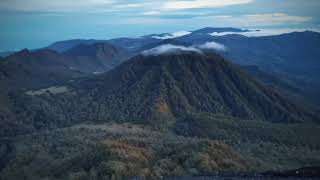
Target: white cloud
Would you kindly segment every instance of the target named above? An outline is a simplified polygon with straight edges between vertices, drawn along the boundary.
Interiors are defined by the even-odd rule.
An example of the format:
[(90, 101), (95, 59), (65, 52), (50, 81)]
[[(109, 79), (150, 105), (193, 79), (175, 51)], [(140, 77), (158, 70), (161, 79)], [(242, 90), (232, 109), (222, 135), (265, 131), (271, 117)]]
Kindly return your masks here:
[(246, 15), (244, 16), (248, 21), (253, 22), (261, 23), (268, 22), (275, 23), (292, 22), (304, 22), (308, 21), (312, 19), (311, 17), (299, 16), (293, 16), (283, 13), (274, 13), (272, 14), (264, 14)]
[(114, 3), (114, 0), (77, 0), (76, 2), (73, 0), (27, 0), (29, 1), (21, 0), (1, 0), (0, 5), (1, 9), (17, 10), (24, 11), (75, 11), (84, 9), (97, 8), (102, 7), (102, 6), (106, 7), (106, 6)]
[(209, 35), (214, 36), (223, 36), (233, 34), (242, 34), (244, 33), (234, 32), (212, 32), (214, 33), (209, 33)]
[(250, 15), (232, 16), (216, 16), (198, 17), (198, 19), (202, 19), (208, 21), (206, 20), (210, 19), (214, 22), (219, 25), (219, 24), (225, 26), (240, 26), (244, 27), (261, 26), (268, 26), (286, 24), (295, 24), (302, 23), (310, 21), (313, 17), (303, 16), (296, 16), (290, 15), (283, 13), (273, 13), (269, 14), (254, 14)]
[(259, 29), (259, 31), (254, 30), (249, 32), (231, 32), (213, 33), (209, 33), (210, 35), (215, 36), (221, 36), (233, 34), (238, 34), (243, 35), (249, 37), (254, 37), (267, 36), (278, 35), (286, 33), (299, 32), (303, 32), (307, 30), (310, 30), (316, 32), (320, 32), (320, 29), (315, 29), (313, 28), (309, 29), (301, 28), (303, 29), (289, 28), (282, 28), (274, 29), (271, 28), (267, 29)]
[(184, 36), (192, 33), (188, 31), (179, 31), (177, 32), (173, 32), (175, 33), (168, 34), (161, 36), (153, 36), (153, 38), (160, 39), (170, 39), (179, 37)]
[(132, 3), (130, 4), (121, 4), (113, 6), (113, 8), (119, 8), (123, 9), (132, 8), (138, 8), (144, 6), (144, 4), (142, 3)]
[(224, 45), (216, 42), (208, 42), (201, 45), (190, 46), (186, 47), (187, 46), (181, 46), (169, 44), (162, 45), (148, 50), (143, 51), (142, 54), (146, 56), (150, 55), (154, 55), (154, 56), (162, 54), (173, 53), (179, 51), (188, 51), (195, 52), (200, 54), (204, 54), (203, 53), (201, 49), (213, 50), (218, 51), (226, 51), (227, 49)]
[(178, 0), (174, 1), (170, 0), (153, 0), (147, 1), (139, 0), (134, 2), (126, 0), (76, 0), (78, 1), (70, 0), (0, 0), (0, 8), (5, 9), (27, 11), (69, 11), (92, 10), (101, 10), (117, 9), (136, 10), (138, 9), (146, 12), (150, 11), (150, 12), (170, 10), (179, 10), (197, 8), (208, 8), (223, 7), (233, 5), (245, 4), (253, 2), (255, 0)]
[(201, 48), (199, 49), (211, 49), (219, 51), (226, 51), (227, 49), (224, 45), (216, 42), (208, 42), (206, 43), (197, 47)]
[(159, 11), (145, 11), (147, 12), (143, 12), (142, 15), (149, 16), (159, 15), (162, 13)]
[(201, 50), (198, 49), (194, 47), (189, 46), (191, 47), (180, 46), (169, 44), (165, 44), (167, 45), (162, 45), (151, 49), (149, 50), (143, 51), (142, 54), (146, 56), (151, 55), (158, 55), (162, 54), (171, 53), (179, 51), (189, 51), (198, 53), (202, 54)]
[(184, 9), (201, 8), (205, 8), (222, 7), (234, 5), (247, 4), (252, 2), (255, 0), (193, 0), (183, 1), (179, 0), (177, 1), (172, 1), (164, 3), (163, 7), (161, 8), (168, 10), (179, 10)]

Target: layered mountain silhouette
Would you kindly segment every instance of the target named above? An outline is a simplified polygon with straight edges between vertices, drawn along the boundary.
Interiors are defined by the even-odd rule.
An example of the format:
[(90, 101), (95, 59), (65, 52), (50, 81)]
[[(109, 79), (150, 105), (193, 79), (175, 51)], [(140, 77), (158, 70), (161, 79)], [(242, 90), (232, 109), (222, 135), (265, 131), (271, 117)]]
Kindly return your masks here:
[(48, 49), (43, 49), (32, 51), (26, 49), (11, 55), (4, 59), (0, 63), (1, 74), (0, 76), (2, 80), (1, 83), (10, 83), (5, 86), (7, 87), (14, 88), (14, 87), (25, 88), (33, 88), (44, 87), (63, 82), (94, 73), (101, 73), (109, 70), (118, 65), (129, 57), (129, 53), (124, 49), (104, 43), (97, 43), (99, 44), (87, 45), (79, 45), (62, 54)]

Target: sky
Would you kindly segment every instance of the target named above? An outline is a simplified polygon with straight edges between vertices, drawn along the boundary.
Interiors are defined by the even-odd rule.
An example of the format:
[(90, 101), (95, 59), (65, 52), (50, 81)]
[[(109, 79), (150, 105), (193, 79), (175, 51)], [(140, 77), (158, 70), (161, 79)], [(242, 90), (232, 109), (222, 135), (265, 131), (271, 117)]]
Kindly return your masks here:
[(264, 29), (267, 31), (283, 32), (293, 30), (320, 30), (320, 0), (76, 0), (0, 0), (0, 51), (19, 50), (25, 48), (33, 49), (47, 46), (56, 41), (72, 39), (108, 39), (120, 37), (134, 37), (148, 34), (194, 30), (205, 27), (230, 27), (252, 29)]

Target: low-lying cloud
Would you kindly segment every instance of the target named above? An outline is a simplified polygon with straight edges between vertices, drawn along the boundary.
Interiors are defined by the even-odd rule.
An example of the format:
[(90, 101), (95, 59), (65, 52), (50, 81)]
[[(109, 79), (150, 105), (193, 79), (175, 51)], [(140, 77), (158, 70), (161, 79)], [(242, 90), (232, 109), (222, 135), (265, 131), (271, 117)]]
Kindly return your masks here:
[(214, 36), (220, 36), (231, 35), (236, 34), (245, 36), (250, 37), (254, 37), (269, 36), (278, 35), (295, 32), (303, 32), (309, 30), (316, 32), (320, 32), (320, 30), (315, 28), (307, 28), (309, 29), (303, 28), (278, 28), (274, 29), (270, 28), (264, 28), (266, 29), (253, 30), (246, 32), (223, 32), (219, 33), (217, 32), (209, 33), (209, 35)]
[(226, 51), (227, 49), (224, 45), (216, 42), (208, 42), (204, 44), (199, 46), (200, 49), (211, 49), (219, 51)]
[(162, 45), (142, 52), (143, 55), (157, 55), (169, 53), (180, 51), (189, 51), (199, 53), (201, 54), (202, 53), (201, 50), (191, 46), (190, 47), (180, 46), (169, 44), (164, 44), (166, 45)]
[(167, 44), (163, 45), (147, 50), (143, 51), (142, 54), (146, 56), (151, 55), (158, 55), (163, 54), (172, 53), (180, 51), (184, 51), (195, 52), (201, 54), (203, 53), (202, 50), (209, 50), (222, 51), (226, 51), (227, 49), (224, 45), (219, 43), (213, 42), (208, 42), (201, 45), (193, 46), (187, 46), (189, 47), (176, 45), (171, 44)]
[(161, 36), (153, 36), (153, 38), (160, 39), (170, 39), (179, 37), (184, 36), (192, 33), (188, 31), (178, 31), (180, 32), (176, 32), (169, 34), (168, 34)]
[(254, 0), (194, 0), (190, 1), (183, 0), (179, 1), (169, 1), (164, 4), (163, 8), (169, 10), (179, 10), (184, 9), (203, 8), (213, 8), (229, 6), (235, 5), (248, 4), (254, 2)]

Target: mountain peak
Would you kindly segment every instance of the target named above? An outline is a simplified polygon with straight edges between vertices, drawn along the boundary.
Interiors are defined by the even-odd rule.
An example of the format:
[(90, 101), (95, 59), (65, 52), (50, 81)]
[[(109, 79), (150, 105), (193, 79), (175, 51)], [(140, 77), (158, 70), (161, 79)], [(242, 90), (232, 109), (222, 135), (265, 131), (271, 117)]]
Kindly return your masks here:
[(111, 119), (126, 119), (132, 121), (132, 119), (148, 119), (153, 117), (155, 112), (160, 112), (168, 113), (177, 118), (190, 113), (203, 113), (220, 114), (245, 119), (260, 119), (268, 121), (285, 123), (298, 122), (305, 120), (310, 120), (310, 114), (280, 95), (280, 94), (265, 86), (241, 71), (238, 67), (231, 64), (224, 60), (224, 58), (214, 53), (209, 53), (202, 54), (191, 51), (179, 51), (176, 53), (166, 53), (155, 56), (147, 56), (139, 55), (129, 60), (101, 77), (87, 81), (77, 83), (75, 90), (83, 93), (89, 87), (90, 91), (97, 93), (89, 95), (102, 100), (96, 103), (108, 110), (101, 116), (101, 120), (109, 115)]

